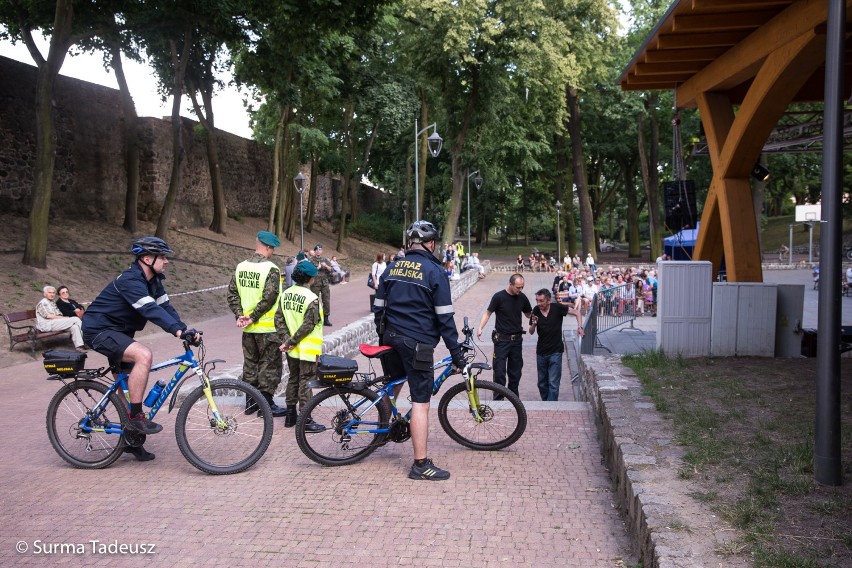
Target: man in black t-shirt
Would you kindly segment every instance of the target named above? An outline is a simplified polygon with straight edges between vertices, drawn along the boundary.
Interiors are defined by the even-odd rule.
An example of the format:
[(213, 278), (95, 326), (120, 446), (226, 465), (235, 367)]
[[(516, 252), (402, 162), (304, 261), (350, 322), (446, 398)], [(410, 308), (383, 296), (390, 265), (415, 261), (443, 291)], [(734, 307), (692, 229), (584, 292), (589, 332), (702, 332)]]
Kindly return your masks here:
[(492, 314), (496, 314), (495, 328), (492, 334), (494, 344), (493, 365), (493, 377), (495, 382), (505, 386), (508, 374), (508, 388), (517, 395), (523, 365), (522, 348), (522, 336), (524, 332), (521, 317), (522, 312), (529, 320), (532, 309), (528, 299), (522, 292), (525, 282), (522, 275), (516, 273), (511, 276), (507, 288), (494, 294), (478, 326), (477, 336), (481, 340), (482, 330)]
[(530, 321), (529, 334), (534, 334), (538, 330), (538, 338), (536, 350), (536, 357), (538, 377), (538, 387), (542, 401), (557, 401), (561, 381), (562, 367), (562, 356), (564, 349), (561, 331), (564, 317), (570, 314), (576, 317), (578, 335), (583, 336), (582, 319), (579, 311), (559, 303), (551, 303), (551, 293), (546, 289), (542, 289), (535, 293), (536, 305), (532, 311)]

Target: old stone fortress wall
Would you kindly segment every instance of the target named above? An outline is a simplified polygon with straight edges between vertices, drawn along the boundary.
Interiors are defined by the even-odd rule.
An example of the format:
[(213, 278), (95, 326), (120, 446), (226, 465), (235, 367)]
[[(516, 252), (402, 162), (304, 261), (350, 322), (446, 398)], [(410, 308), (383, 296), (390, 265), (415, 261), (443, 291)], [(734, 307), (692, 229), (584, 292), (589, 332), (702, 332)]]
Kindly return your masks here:
[[(59, 75), (56, 82), (54, 101), (57, 144), (51, 214), (62, 217), (73, 216), (122, 223), (126, 188), (123, 131), (124, 119), (118, 90)], [(35, 67), (0, 56), (0, 158), (0, 210), (24, 215), (30, 212), (36, 147), (36, 134), (34, 100), (37, 76)], [(221, 173), (229, 214), (267, 217), (271, 200), (272, 151), (260, 143), (218, 130)], [(140, 219), (156, 222), (169, 185), (172, 163), (171, 119), (137, 118), (141, 142), (139, 212)], [(209, 225), (213, 213), (209, 171), (204, 140), (196, 130), (197, 122), (182, 118), (184, 148), (187, 154), (183, 181), (175, 206), (175, 226), (185, 227)], [(339, 180), (327, 175), (318, 176), (314, 217), (329, 220), (334, 212), (334, 203), (339, 201)], [(379, 203), (377, 190), (362, 185), (359, 199), (364, 210), (372, 210), (371, 205)], [(228, 112), (228, 108), (214, 108), (214, 113), (221, 115)], [(309, 196), (307, 189), (303, 199), (306, 208)], [(310, 168), (303, 166), (302, 171), (308, 177)]]

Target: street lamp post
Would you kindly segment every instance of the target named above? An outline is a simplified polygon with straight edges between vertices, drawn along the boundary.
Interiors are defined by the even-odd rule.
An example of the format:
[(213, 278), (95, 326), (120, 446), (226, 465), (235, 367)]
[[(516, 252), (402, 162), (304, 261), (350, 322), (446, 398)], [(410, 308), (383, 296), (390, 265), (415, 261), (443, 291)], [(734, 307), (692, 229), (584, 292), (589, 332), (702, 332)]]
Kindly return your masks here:
[(560, 215), (562, 204), (558, 199), (555, 204), (557, 215), (557, 245), (558, 249), (557, 258), (557, 264), (562, 263), (561, 246), (561, 234)]
[(476, 175), (474, 179), (475, 186), (478, 191), (481, 187), (483, 180), (478, 169), (474, 172), (468, 173), (467, 178), (467, 247), (467, 254), (472, 254), (471, 241), (471, 226), (470, 203), (470, 190), (469, 192), (470, 177)]
[(443, 144), (443, 140), (437, 131), (436, 122), (418, 131), (418, 122), (415, 118), (414, 133), (415, 131), (415, 206), (414, 208), (415, 220), (420, 220), (419, 183), (419, 136), (430, 129), (436, 130), (427, 138), (427, 144), (429, 152), (433, 157), (437, 157), (440, 153)]
[(295, 188), (299, 195), (300, 209), (299, 208), (300, 222), (300, 252), (304, 252), (304, 241), (303, 218), (303, 194), (305, 187), (306, 178), (300, 171), (294, 178)]

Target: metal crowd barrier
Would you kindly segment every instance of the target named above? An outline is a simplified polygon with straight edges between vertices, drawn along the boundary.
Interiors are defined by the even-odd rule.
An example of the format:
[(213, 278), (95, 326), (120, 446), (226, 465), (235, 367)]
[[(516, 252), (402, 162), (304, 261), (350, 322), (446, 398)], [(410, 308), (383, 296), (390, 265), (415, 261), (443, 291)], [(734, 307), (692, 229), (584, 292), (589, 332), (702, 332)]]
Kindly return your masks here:
[(580, 354), (593, 355), (595, 347), (611, 351), (601, 343), (598, 336), (612, 329), (629, 324), (629, 329), (639, 331), (633, 324), (637, 316), (637, 305), (635, 293), (635, 287), (631, 282), (606, 290), (595, 295), (588, 313), (585, 318), (583, 326), (585, 334), (581, 341)]

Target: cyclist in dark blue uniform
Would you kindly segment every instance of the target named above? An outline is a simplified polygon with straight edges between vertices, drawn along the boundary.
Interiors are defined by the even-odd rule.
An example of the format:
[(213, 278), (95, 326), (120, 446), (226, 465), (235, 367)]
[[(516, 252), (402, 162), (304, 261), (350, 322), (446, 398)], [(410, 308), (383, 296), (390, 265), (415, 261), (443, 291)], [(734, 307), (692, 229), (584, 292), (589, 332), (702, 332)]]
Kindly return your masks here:
[(454, 367), (461, 369), (465, 364), (458, 338), (448, 277), (434, 254), (438, 232), (432, 223), (417, 220), (409, 227), (407, 234), (410, 245), (404, 257), (393, 262), (382, 272), (373, 310), (376, 316), (377, 328), (383, 345), (391, 345), (395, 351), (385, 357), (385, 372), (392, 377), (407, 376), (412, 402), (410, 428), (414, 454), (414, 462), (409, 473), (410, 479), (444, 480), (449, 478), (450, 474), (434, 465), (427, 455), (428, 415), (434, 380), (433, 351), (441, 337), (450, 352)]
[(156, 237), (142, 237), (132, 242), (131, 251), (136, 257), (135, 262), (104, 289), (92, 303), (84, 314), (82, 328), (85, 343), (108, 358), (111, 364), (123, 363), (131, 366), (128, 381), (130, 408), (129, 427), (142, 434), (154, 434), (162, 431), (162, 426), (149, 420), (142, 410), (142, 403), (152, 362), (152, 354), (149, 348), (133, 339), (136, 332), (142, 330), (148, 321), (152, 321), (169, 333), (194, 343), (196, 336), (195, 330), (189, 330), (171, 304), (162, 284), (164, 267), (169, 263), (167, 255), (174, 253), (163, 240)]

